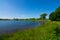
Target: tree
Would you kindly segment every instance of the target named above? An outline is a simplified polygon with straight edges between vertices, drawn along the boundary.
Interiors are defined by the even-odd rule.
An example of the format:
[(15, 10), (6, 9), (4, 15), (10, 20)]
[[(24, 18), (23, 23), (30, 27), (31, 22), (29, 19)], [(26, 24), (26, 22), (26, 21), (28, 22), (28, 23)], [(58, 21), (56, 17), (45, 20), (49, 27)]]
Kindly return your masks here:
[(48, 14), (44, 13), (40, 15), (40, 18), (44, 20), (44, 18), (45, 20), (47, 15)]
[(55, 21), (56, 19), (56, 13), (52, 12), (49, 16), (49, 18), (51, 21)]
[(60, 21), (60, 8), (59, 6), (56, 10), (49, 15), (49, 19), (52, 21)]
[(48, 14), (44, 13), (40, 15), (40, 17), (43, 21), (42, 22), (43, 25), (45, 23), (44, 19), (45, 20), (47, 15)]
[(56, 12), (60, 12), (60, 6), (54, 11)]

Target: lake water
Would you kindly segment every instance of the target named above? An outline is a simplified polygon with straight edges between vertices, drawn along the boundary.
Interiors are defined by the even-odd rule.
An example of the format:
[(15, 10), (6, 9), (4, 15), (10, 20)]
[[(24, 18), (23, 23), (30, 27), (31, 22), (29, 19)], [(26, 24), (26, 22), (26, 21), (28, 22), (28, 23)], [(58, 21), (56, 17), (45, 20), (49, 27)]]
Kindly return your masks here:
[(33, 21), (0, 21), (0, 33), (8, 33), (13, 32), (18, 30), (22, 30), (30, 28), (32, 28), (36, 27), (40, 25), (40, 22), (35, 21), (37, 22)]

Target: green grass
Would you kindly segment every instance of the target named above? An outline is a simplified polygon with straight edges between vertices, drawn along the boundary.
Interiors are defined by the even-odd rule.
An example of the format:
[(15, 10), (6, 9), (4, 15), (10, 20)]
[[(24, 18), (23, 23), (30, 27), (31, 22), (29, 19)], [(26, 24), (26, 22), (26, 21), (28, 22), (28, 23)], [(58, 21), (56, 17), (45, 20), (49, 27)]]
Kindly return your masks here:
[(56, 36), (56, 29), (55, 31), (56, 27), (60, 27), (60, 22), (55, 22), (47, 21), (46, 24), (42, 25), (38, 26), (40, 27), (35, 28), (31, 28), (27, 30), (23, 30), (16, 32), (12, 34), (6, 35), (0, 35), (3, 37), (0, 37), (1, 40), (58, 40), (59, 39), (60, 40), (60, 36)]

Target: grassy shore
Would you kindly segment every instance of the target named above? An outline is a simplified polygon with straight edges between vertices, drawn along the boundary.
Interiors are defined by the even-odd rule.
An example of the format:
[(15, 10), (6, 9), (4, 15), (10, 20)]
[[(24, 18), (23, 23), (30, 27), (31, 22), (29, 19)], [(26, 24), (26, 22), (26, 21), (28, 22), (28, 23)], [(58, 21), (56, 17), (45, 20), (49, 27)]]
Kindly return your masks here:
[(42, 25), (40, 25), (40, 26), (36, 28), (32, 28), (27, 30), (22, 30), (9, 35), (1, 35), (0, 40), (60, 40), (60, 36), (58, 35), (56, 35), (56, 29), (55, 31), (56, 27), (59, 27), (60, 29), (60, 20), (59, 22), (55, 22), (47, 21), (46, 24)]

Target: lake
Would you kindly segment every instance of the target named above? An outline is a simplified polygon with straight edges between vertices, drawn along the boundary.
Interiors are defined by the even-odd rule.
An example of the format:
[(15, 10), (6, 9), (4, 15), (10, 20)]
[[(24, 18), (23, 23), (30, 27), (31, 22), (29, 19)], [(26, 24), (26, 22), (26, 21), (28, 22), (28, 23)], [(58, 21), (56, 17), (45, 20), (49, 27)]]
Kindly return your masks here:
[(25, 20), (17, 21), (11, 20), (9, 21), (0, 21), (0, 33), (10, 33), (18, 30), (22, 30), (30, 28), (32, 28), (36, 27), (40, 25), (40, 22), (36, 21), (23, 21)]

